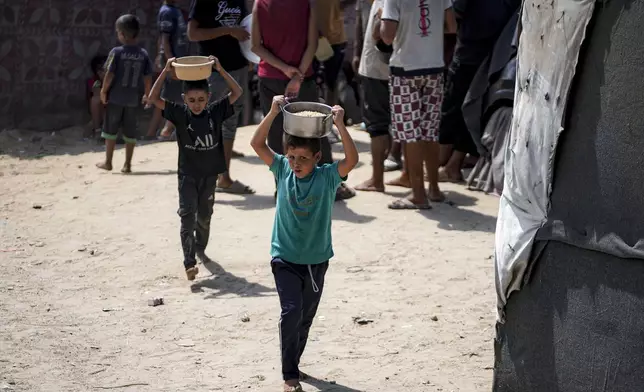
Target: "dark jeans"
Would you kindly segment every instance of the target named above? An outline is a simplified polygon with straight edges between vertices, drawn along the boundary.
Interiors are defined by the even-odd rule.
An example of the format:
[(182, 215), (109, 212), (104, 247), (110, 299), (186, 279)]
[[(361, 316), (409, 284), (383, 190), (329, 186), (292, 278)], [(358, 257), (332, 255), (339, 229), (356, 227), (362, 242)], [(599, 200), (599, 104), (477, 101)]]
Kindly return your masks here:
[(439, 137), (440, 144), (447, 145), (454, 145), (454, 150), (478, 156), (478, 151), (465, 122), (462, 111), (462, 106), (471, 85), (480, 65), (463, 64), (453, 60), (449, 67), (445, 87), (445, 93), (442, 108), (442, 114)]
[(215, 188), (218, 177), (196, 178), (179, 174), (179, 208), (178, 213), (181, 219), (181, 223), (180, 234), (184, 257), (184, 265), (186, 269), (190, 268), (196, 265), (196, 252), (205, 250), (209, 239), (211, 217), (213, 212)]
[[(277, 79), (260, 78), (259, 83), (259, 93), (261, 106), (264, 116), (269, 113), (272, 105), (273, 97), (277, 95), (283, 95), (289, 81)], [(283, 125), (283, 117), (281, 113), (275, 119), (270, 129), (268, 137), (268, 146), (275, 152), (279, 154), (284, 154)], [(302, 101), (315, 102), (319, 102), (319, 97), (315, 81), (307, 79), (302, 84), (297, 100)], [(321, 140), (321, 160), (319, 164), (332, 163), (331, 147), (326, 137)]]
[(329, 265), (328, 261), (314, 265), (303, 265), (290, 263), (275, 257), (271, 262), (272, 269), (281, 305), (281, 315), (279, 323), (282, 368), (283, 380), (299, 379), (300, 375), (298, 366), (306, 345), (309, 331), (316, 314), (323, 290), (325, 275)]

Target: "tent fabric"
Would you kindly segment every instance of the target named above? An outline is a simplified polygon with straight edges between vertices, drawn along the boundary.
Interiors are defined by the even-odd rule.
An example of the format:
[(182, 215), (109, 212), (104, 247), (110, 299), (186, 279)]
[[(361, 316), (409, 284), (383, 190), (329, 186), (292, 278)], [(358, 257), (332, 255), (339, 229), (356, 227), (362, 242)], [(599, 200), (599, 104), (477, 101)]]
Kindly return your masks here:
[(505, 323), (497, 325), (493, 388), (494, 392), (634, 392), (644, 390), (644, 310), (644, 263), (581, 248), (556, 241), (537, 243), (545, 246), (533, 269), (530, 281), (520, 290), (512, 294), (507, 302)]
[(482, 191), (486, 193), (502, 194), (505, 152), (507, 148), (508, 137), (512, 116), (512, 107), (508, 106), (503, 106), (496, 109), (489, 119), (486, 127), (481, 138), (481, 143), (490, 154), (487, 156), (481, 156), (467, 179), (466, 184), (469, 189)]
[(529, 264), (533, 243), (538, 230), (547, 220), (556, 149), (563, 126), (564, 113), (580, 50), (595, 4), (595, 0), (534, 0), (523, 4), (521, 20), (521, 33), (518, 50), (517, 83), (514, 102), (513, 120), (505, 160), (504, 190), (500, 202), (495, 241), (495, 265), (497, 300), (497, 316), (499, 321), (504, 321), (504, 307), (511, 292), (520, 289)]
[[(590, 392), (628, 392), (644, 390), (644, 255), (644, 155), (644, 95), (644, 80), (641, 70), (644, 59), (644, 49), (641, 25), (644, 18), (644, 0), (612, 0), (597, 3), (588, 27), (566, 108), (564, 127), (552, 165), (554, 173), (546, 220), (538, 231), (532, 249), (532, 259), (521, 278), (521, 289), (512, 293), (506, 301), (503, 323), (496, 324), (494, 392)], [(560, 58), (551, 52), (550, 56), (556, 64)]]

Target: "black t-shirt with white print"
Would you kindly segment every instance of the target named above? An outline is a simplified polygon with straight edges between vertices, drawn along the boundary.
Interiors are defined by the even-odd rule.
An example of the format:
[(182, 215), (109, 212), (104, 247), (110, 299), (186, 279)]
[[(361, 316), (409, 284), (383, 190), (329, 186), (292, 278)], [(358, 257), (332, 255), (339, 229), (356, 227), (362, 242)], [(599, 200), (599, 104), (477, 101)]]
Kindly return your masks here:
[[(195, 20), (200, 28), (238, 27), (243, 19), (249, 14), (246, 8), (246, 0), (193, 0), (191, 6), (189, 14), (189, 20)], [(225, 35), (218, 38), (199, 42), (200, 54), (204, 56), (208, 56), (212, 55), (218, 58), (223, 68), (229, 72), (241, 69), (248, 66), (248, 61), (242, 54), (239, 41), (235, 38), (229, 35)]]
[(222, 130), (222, 122), (234, 114), (234, 110), (227, 96), (220, 101), (211, 104), (199, 115), (194, 115), (185, 104), (180, 105), (166, 101), (165, 108), (163, 112), (164, 117), (175, 125), (179, 149), (178, 164), (178, 174), (199, 178), (212, 177), (225, 172), (227, 168), (224, 157)]

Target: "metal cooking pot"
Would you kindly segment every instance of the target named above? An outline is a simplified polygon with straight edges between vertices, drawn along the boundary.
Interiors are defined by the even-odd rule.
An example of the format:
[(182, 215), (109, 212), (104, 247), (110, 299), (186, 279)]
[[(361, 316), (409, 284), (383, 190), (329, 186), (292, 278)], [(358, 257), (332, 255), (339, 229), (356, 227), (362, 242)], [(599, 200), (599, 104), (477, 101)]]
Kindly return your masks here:
[[(326, 137), (332, 130), (333, 123), (332, 118), (332, 108), (324, 104), (313, 102), (296, 102), (287, 104), (282, 107), (284, 119), (284, 131), (290, 135), (305, 138), (319, 138)], [(323, 117), (309, 117), (299, 116), (294, 114), (303, 111), (316, 111), (327, 115)]]

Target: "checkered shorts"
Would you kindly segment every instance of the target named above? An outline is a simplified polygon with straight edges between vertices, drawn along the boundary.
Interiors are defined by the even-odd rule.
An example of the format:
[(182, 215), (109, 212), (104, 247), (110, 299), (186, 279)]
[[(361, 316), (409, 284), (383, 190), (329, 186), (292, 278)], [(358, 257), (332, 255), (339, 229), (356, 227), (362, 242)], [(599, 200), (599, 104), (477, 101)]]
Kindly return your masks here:
[(390, 99), (393, 137), (396, 141), (403, 142), (428, 141), (438, 141), (438, 135), (441, 117), (441, 108), (443, 97), (443, 73), (422, 76), (390, 76)]

